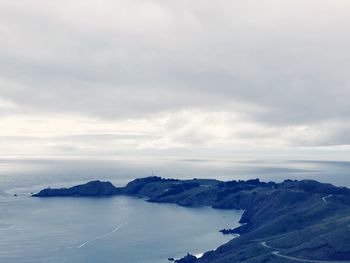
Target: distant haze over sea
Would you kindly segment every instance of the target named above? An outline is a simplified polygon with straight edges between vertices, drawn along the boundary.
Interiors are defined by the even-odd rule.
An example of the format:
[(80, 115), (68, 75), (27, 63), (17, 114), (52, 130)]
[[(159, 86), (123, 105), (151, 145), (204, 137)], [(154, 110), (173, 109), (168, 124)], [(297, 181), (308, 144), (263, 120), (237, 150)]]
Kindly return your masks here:
[(139, 158), (132, 159), (127, 158), (103, 159), (78, 158), (74, 159), (24, 158), (19, 159), (5, 158), (0, 159), (0, 170), (1, 190), (8, 191), (13, 188), (36, 189), (40, 186), (70, 185), (76, 183), (96, 179), (112, 181), (115, 185), (123, 185), (132, 179), (154, 175), (169, 178), (213, 178), (221, 180), (233, 180), (259, 178), (264, 181), (282, 181), (286, 179), (312, 179), (341, 186), (350, 186), (350, 162), (342, 161), (293, 160), (276, 160), (228, 159), (170, 158)]

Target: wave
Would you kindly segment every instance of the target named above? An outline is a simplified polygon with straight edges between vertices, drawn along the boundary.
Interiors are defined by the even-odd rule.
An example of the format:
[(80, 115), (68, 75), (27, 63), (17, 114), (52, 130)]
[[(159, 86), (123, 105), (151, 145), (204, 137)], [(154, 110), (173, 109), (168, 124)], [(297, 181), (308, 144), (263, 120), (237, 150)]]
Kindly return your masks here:
[(77, 248), (81, 248), (88, 244), (93, 242), (104, 238), (111, 235), (116, 232), (120, 230), (120, 229), (128, 224), (129, 223), (125, 223), (125, 224), (120, 225), (116, 227), (116, 228), (109, 232), (102, 235), (96, 237), (85, 242), (84, 242), (77, 246)]

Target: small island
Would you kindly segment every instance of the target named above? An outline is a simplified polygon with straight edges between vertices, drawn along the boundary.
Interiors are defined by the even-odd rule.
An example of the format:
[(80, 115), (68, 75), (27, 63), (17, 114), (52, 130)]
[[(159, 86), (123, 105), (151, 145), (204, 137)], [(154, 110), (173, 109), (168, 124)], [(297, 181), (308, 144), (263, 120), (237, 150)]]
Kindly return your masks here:
[(234, 229), (224, 229), (220, 231), (224, 234), (234, 234), (239, 237), (232, 240), (213, 251), (206, 252), (202, 257), (197, 258), (189, 254), (176, 262), (201, 263), (226, 263), (291, 262), (350, 262), (350, 189), (343, 187), (339, 187), (311, 180), (286, 180), (281, 183), (269, 182), (262, 182), (258, 179), (243, 181), (229, 181), (225, 182), (212, 179), (196, 179), (188, 180), (166, 179), (153, 176), (132, 181), (124, 187), (115, 187), (111, 182), (92, 181), (85, 184), (67, 188), (53, 189), (47, 188), (31, 196), (36, 197), (105, 197), (121, 195), (146, 198), (147, 202), (164, 203), (171, 203), (189, 207), (210, 206), (217, 209), (242, 209), (244, 212), (240, 221), (241, 226)]

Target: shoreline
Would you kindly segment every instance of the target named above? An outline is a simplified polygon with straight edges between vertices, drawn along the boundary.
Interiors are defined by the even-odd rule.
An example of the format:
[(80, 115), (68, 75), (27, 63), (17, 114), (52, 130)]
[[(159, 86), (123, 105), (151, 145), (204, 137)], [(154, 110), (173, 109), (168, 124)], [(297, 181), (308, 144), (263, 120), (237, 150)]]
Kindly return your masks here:
[[(350, 260), (350, 252), (348, 248), (338, 244), (348, 244), (350, 240), (350, 230), (347, 226), (350, 222), (350, 189), (343, 187), (339, 187), (310, 180), (286, 180), (281, 183), (269, 182), (261, 182), (258, 178), (245, 181), (220, 181), (213, 179), (194, 179), (190, 180), (166, 179), (154, 176), (132, 180), (124, 187), (116, 187), (108, 182), (94, 181), (69, 188), (51, 189), (45, 189), (34, 195), (34, 197), (62, 197), (67, 196), (80, 197), (105, 197), (119, 195), (147, 198), (147, 202), (174, 204), (187, 207), (198, 207), (209, 206), (215, 209), (225, 209), (244, 210), (239, 221), (240, 226), (227, 230), (229, 234), (235, 234), (239, 235), (214, 250), (206, 252), (199, 258), (189, 255), (176, 262), (206, 263), (213, 262), (217, 263), (226, 262), (237, 263), (250, 258), (258, 260), (253, 262), (275, 262), (276, 258), (268, 248), (261, 247), (259, 240), (268, 241), (273, 247), (275, 243), (284, 248), (284, 255), (296, 258), (305, 258), (305, 260), (316, 260), (325, 259), (329, 261), (334, 261), (339, 259)], [(302, 245), (302, 249), (296, 250), (295, 240), (299, 241), (298, 248)], [(323, 241), (322, 246), (315, 245)], [(320, 223), (322, 227), (320, 231), (319, 227)], [(328, 237), (325, 242), (324, 236)]]

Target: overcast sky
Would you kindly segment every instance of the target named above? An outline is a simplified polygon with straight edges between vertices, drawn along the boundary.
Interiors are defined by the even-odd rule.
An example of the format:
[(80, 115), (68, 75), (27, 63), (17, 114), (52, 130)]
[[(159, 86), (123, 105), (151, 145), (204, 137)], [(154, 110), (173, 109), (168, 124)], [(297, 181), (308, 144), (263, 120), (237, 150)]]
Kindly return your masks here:
[(58, 0), (0, 0), (0, 155), (97, 155), (143, 154), (158, 152), (180, 155), (190, 151), (203, 154), (232, 154), (242, 151), (250, 153), (310, 152), (313, 156), (325, 151), (331, 154), (338, 152), (350, 153), (350, 33), (350, 1), (346, 0), (190, 0)]

